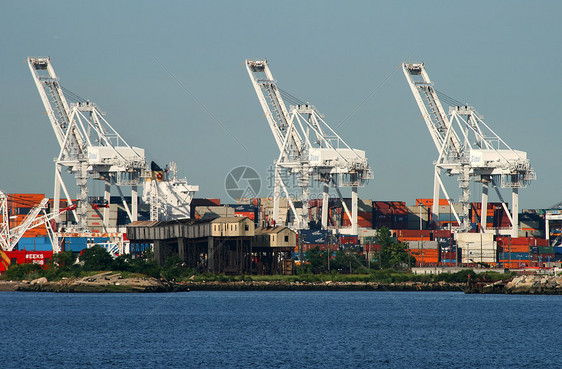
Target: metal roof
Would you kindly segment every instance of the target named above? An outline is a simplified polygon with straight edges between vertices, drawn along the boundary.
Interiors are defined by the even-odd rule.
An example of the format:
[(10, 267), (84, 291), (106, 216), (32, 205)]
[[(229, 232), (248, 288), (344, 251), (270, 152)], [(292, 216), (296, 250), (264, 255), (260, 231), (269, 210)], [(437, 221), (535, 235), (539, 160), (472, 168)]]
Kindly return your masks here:
[(275, 227), (259, 227), (255, 229), (255, 233), (256, 235), (261, 234), (267, 234), (278, 233), (284, 230), (289, 228), (282, 226), (277, 226)]

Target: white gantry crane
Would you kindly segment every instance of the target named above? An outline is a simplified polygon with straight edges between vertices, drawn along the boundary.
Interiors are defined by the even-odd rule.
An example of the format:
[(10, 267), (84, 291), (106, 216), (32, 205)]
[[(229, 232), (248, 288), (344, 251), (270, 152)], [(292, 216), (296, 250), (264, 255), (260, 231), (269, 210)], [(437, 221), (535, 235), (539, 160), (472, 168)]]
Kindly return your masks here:
[[(334, 186), (340, 198), (342, 197), (340, 187), (352, 187), (351, 213), (343, 200), (344, 209), (351, 221), (351, 234), (357, 234), (357, 188), (363, 186), (373, 177), (364, 151), (351, 148), (324, 120), (314, 106), (300, 102), (287, 108), (278, 87), (268, 66), (267, 60), (246, 60), (245, 64), (279, 150), (279, 155), (275, 162), (273, 219), (277, 220), (279, 216), (279, 204), (282, 190), (295, 217), (295, 227), (301, 229), (308, 228), (308, 203), (310, 192), (311, 181), (317, 181), (323, 184), (322, 228), (327, 229), (328, 223), (328, 198), (330, 185)], [(301, 190), (299, 199), (302, 203), (302, 214), (297, 211), (292, 197), (289, 191), (289, 179), (295, 175), (297, 185)]]
[(0, 191), (0, 251), (12, 251), (26, 231), (44, 224), (48, 232), (48, 235), (52, 244), (54, 253), (60, 252), (60, 247), (57, 235), (51, 226), (50, 221), (64, 213), (75, 209), (76, 205), (73, 204), (65, 208), (54, 211), (49, 214), (46, 213), (48, 198), (44, 198), (39, 204), (32, 208), (20, 224), (14, 227), (10, 227), (10, 215), (8, 209), (8, 205), (9, 197), (4, 192)]
[[(438, 158), (435, 163), (433, 201), (432, 215), (438, 220), (440, 188), (447, 198), (451, 201), (441, 178), (442, 173), (457, 176), (461, 194), (458, 202), (463, 205), (461, 216), (452, 208), (455, 217), (459, 224), (459, 231), (466, 231), (470, 228), (469, 219), (470, 193), (469, 182), (474, 181), (482, 184), (481, 215), (481, 232), (486, 232), (486, 221), (489, 183), (494, 187), (510, 220), (512, 226), (509, 231), (513, 237), (518, 237), (518, 204), (519, 188), (525, 188), (536, 176), (524, 151), (514, 150), (489, 127), (472, 107), (457, 102), (436, 90), (427, 73), (423, 63), (403, 63), (402, 68), (438, 152)], [(497, 185), (503, 188), (512, 188), (512, 208), (510, 213)], [(438, 96), (448, 103), (450, 109), (446, 112)]]
[[(78, 210), (74, 213), (80, 231), (87, 230), (88, 178), (105, 181), (103, 220), (107, 220), (109, 216), (109, 205), (111, 189), (113, 185), (117, 188), (125, 209), (131, 221), (137, 220), (138, 208), (137, 186), (141, 180), (146, 166), (144, 149), (130, 146), (108, 122), (96, 105), (82, 99), (67, 90), (68, 97), (78, 100), (69, 104), (49, 58), (28, 58), (28, 64), (60, 147), (60, 151), (55, 163), (54, 212), (58, 212), (60, 205), (61, 187), (70, 205), (71, 199), (62, 176), (62, 166), (75, 175), (77, 185), (80, 189)], [(131, 210), (124, 198), (121, 186), (131, 186)]]

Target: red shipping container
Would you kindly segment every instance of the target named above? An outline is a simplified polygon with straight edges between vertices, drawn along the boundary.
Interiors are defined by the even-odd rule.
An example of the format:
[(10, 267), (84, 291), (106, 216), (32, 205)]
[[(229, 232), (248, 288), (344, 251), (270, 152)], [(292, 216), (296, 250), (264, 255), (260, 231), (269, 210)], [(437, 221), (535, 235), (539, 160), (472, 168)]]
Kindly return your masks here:
[(303, 244), (302, 247), (303, 252), (306, 252), (311, 250), (317, 247), (322, 251), (326, 251), (332, 249), (330, 250), (335, 251), (338, 249), (338, 245), (332, 244), (333, 245), (325, 244)]
[(316, 207), (322, 207), (323, 200), (321, 199), (311, 199), (313, 200), (309, 200), (308, 204), (309, 208)]
[(358, 236), (351, 236), (343, 235), (339, 237), (340, 244), (357, 244), (359, 243)]
[(405, 202), (399, 201), (373, 201), (373, 209), (389, 209), (406, 208), (406, 206)]

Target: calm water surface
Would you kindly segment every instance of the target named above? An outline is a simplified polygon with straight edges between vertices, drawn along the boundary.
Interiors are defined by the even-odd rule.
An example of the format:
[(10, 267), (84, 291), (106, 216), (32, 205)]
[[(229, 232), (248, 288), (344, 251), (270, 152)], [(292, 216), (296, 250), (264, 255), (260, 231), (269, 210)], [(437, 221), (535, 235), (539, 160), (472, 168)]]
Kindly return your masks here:
[(501, 367), (562, 368), (562, 357), (559, 347), (562, 328), (562, 296), (465, 295), (461, 293), (399, 292), (198, 292), (167, 294), (63, 294), (0, 292), (1, 368), (270, 368), (345, 368), (368, 367), (379, 368), (443, 367), (497, 368)]

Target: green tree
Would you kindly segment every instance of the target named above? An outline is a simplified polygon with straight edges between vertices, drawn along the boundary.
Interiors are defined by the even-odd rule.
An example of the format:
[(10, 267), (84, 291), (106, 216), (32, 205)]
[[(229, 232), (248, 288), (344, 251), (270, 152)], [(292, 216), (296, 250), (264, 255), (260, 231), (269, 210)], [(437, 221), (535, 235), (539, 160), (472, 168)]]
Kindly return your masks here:
[(53, 254), (52, 263), (51, 261), (52, 266), (60, 270), (68, 271), (72, 269), (75, 263), (76, 259), (76, 258), (71, 251), (66, 251), (68, 252), (61, 252)]
[(312, 273), (316, 274), (323, 273), (327, 271), (327, 259), (328, 255), (324, 252), (320, 250), (321, 249), (317, 246), (314, 248), (309, 250), (304, 254), (309, 263), (310, 267)]
[(68, 277), (77, 276), (81, 273), (81, 268), (76, 262), (76, 256), (70, 251), (65, 252), (54, 253), (51, 262), (47, 266), (44, 272), (44, 276), (49, 280), (55, 280), (59, 279), (63, 277)]
[(391, 268), (396, 270), (403, 269), (408, 269), (415, 265), (415, 258), (409, 253), (407, 244), (399, 242), (396, 239), (392, 238), (390, 230), (385, 227), (383, 227), (378, 230), (377, 234), (378, 242), (381, 246), (380, 257), (380, 263), (383, 268)]
[(111, 270), (113, 266), (113, 258), (106, 249), (98, 245), (95, 245), (92, 247), (84, 250), (80, 257), (80, 261), (83, 262), (83, 270), (88, 271), (107, 270)]
[(116, 271), (131, 271), (131, 266), (130, 264), (132, 259), (131, 255), (120, 255), (116, 257), (113, 261), (112, 265), (112, 269)]
[(330, 268), (331, 270), (345, 273), (363, 271), (366, 269), (362, 263), (361, 258), (359, 254), (353, 251), (347, 251), (339, 250), (335, 252), (335, 256), (330, 259)]

